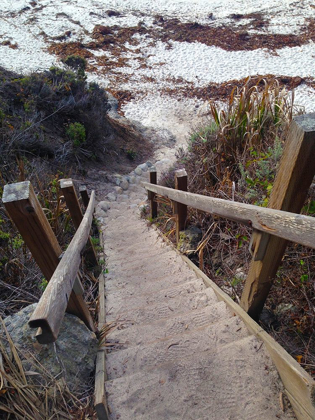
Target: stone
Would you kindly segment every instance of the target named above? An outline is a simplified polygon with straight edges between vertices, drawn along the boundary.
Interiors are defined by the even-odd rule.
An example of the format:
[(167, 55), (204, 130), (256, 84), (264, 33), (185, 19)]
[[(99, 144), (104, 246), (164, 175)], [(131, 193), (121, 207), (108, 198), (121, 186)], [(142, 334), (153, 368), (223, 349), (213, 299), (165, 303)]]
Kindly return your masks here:
[(134, 171), (136, 175), (141, 176), (142, 174), (142, 169), (139, 167), (137, 167)]
[(191, 226), (185, 230), (180, 232), (180, 236), (179, 241), (177, 248), (183, 253), (191, 253), (191, 251), (195, 251), (197, 249), (198, 245), (202, 238), (202, 231), (198, 228), (194, 226)]
[(102, 201), (98, 203), (96, 207), (96, 211), (98, 209), (104, 210), (102, 211), (106, 211), (111, 208), (111, 203), (108, 201)]
[(153, 164), (149, 161), (147, 162), (146, 163), (147, 167), (149, 168), (153, 167)]
[(125, 191), (128, 190), (129, 186), (129, 182), (125, 179), (123, 179), (120, 185), (121, 188), (123, 188), (121, 189)]
[(105, 211), (101, 209), (97, 209), (95, 212), (95, 217), (98, 218), (102, 218), (106, 217), (106, 213)]
[(142, 163), (144, 164), (138, 165), (138, 169), (139, 168), (144, 172), (146, 172), (148, 169), (148, 167), (146, 163)]
[(236, 269), (234, 277), (238, 280), (244, 281), (244, 279), (245, 281), (247, 276), (245, 272), (244, 272), (242, 267)]
[(123, 188), (121, 186), (118, 186), (114, 187), (114, 192), (115, 190), (116, 194), (120, 194), (119, 195), (123, 193)]
[[(94, 333), (90, 331), (80, 319), (73, 315), (66, 313), (63, 321), (57, 341), (54, 343), (42, 345), (38, 343), (35, 337), (37, 329), (31, 329), (28, 325), (29, 319), (35, 309), (37, 304), (35, 303), (26, 307), (17, 313), (4, 319), (4, 323), (11, 338), (16, 347), (21, 351), (21, 357), (23, 366), (26, 371), (38, 372), (40, 375), (33, 375), (29, 376), (35, 384), (40, 384), (45, 385), (45, 381), (42, 375), (42, 370), (38, 365), (33, 362), (34, 358), (29, 355), (33, 354), (38, 361), (51, 376), (60, 378), (64, 378), (69, 388), (73, 392), (83, 391), (89, 384), (90, 378), (95, 368), (95, 362), (98, 346), (98, 341)], [(0, 327), (0, 336), (9, 352), (10, 350), (3, 329)]]
[(108, 195), (106, 196), (110, 202), (116, 201), (117, 197), (116, 194), (112, 193), (108, 193), (110, 194), (106, 194)]
[(129, 179), (129, 183), (132, 184), (136, 183), (136, 177), (134, 176), (130, 176)]

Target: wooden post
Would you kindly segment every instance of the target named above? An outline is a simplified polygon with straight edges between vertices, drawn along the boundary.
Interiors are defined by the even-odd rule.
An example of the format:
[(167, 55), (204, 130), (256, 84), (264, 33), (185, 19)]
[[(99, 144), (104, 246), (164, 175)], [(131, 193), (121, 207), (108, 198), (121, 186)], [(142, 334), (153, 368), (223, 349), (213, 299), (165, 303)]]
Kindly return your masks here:
[[(174, 210), (176, 221), (176, 239), (177, 245), (179, 241), (180, 231), (184, 230), (185, 228), (187, 216), (187, 205), (176, 202), (174, 202)], [(187, 175), (186, 170), (183, 169), (175, 171), (175, 189), (183, 191), (187, 191), (188, 182), (187, 181)]]
[[(155, 219), (157, 216), (157, 203), (155, 200), (155, 193), (148, 191), (148, 198), (150, 202), (150, 215), (151, 219)], [(150, 170), (149, 174), (150, 178), (150, 183), (156, 185), (157, 183), (157, 173), (155, 169), (154, 170)]]
[[(71, 179), (61, 179), (60, 182), (60, 187), (63, 194), (72, 219), (74, 225), (76, 230), (78, 229), (83, 218), (83, 215), (80, 206), (79, 202), (73, 182)], [(86, 250), (86, 258), (88, 263), (92, 266), (97, 266), (98, 264), (97, 258), (91, 238), (89, 236), (88, 242), (88, 246)]]
[[(279, 169), (273, 187), (269, 202), (269, 207), (275, 209), (282, 210), (290, 212), (299, 213), (305, 201), (309, 187), (313, 179), (315, 172), (314, 155), (315, 157), (315, 113), (298, 116), (292, 121), (289, 131)], [(287, 244), (286, 240), (270, 235), (269, 234), (256, 235), (255, 253), (244, 288), (241, 300), (241, 306), (253, 319), (258, 319), (265, 302), (284, 253)]]
[[(28, 180), (23, 182), (5, 185), (2, 200), (7, 211), (20, 233), (47, 281), (52, 277), (59, 263), (59, 257), (63, 253), (47, 219), (39, 203), (32, 186)], [(93, 332), (95, 329), (91, 316), (81, 293), (76, 294), (73, 290), (68, 301), (67, 312), (78, 316)], [(76, 291), (82, 290), (82, 286), (78, 278), (76, 281)]]
[(39, 332), (36, 336), (39, 343), (43, 344), (50, 343), (56, 340), (58, 336), (70, 295), (73, 289), (75, 279), (79, 269), (81, 261), (81, 253), (89, 236), (93, 216), (95, 199), (95, 194), (93, 190), (91, 197), (90, 203), (79, 228), (72, 239), (61, 260), (42, 295), (29, 321), (30, 328), (39, 328)]
[(84, 185), (83, 185), (79, 187), (79, 191), (81, 196), (82, 201), (86, 210), (87, 206), (88, 207), (89, 202), (89, 198), (86, 186)]

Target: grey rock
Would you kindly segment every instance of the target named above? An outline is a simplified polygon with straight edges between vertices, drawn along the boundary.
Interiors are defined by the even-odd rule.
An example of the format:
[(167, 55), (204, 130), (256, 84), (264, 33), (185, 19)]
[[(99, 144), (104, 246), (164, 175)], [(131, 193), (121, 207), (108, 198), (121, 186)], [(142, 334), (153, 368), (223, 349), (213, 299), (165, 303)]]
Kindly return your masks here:
[(148, 169), (148, 167), (146, 163), (142, 163), (144, 164), (138, 165), (138, 169), (139, 168), (144, 172), (146, 172)]
[(183, 231), (180, 232), (180, 236), (179, 241), (177, 248), (183, 253), (189, 253), (189, 251), (195, 251), (197, 248), (199, 243), (202, 238), (202, 231), (198, 228), (194, 226), (192, 226), (187, 229)]
[[(40, 373), (31, 377), (34, 383), (45, 385), (45, 381), (41, 370), (38, 365), (34, 364), (33, 359), (29, 354), (33, 354), (35, 357), (48, 373), (54, 377), (63, 377), (71, 391), (75, 392), (82, 390), (87, 387), (91, 375), (95, 367), (95, 360), (98, 346), (98, 342), (94, 333), (88, 330), (84, 323), (78, 317), (66, 313), (63, 321), (57, 341), (51, 344), (39, 345), (35, 337), (36, 329), (31, 329), (28, 325), (29, 319), (35, 309), (37, 304), (31, 304), (14, 315), (7, 317), (4, 321), (5, 325), (15, 345), (21, 352), (21, 357), (23, 366), (26, 371), (32, 371)], [(2, 340), (8, 344), (2, 328), (0, 328), (0, 335)], [(6, 346), (10, 352), (9, 346)]]
[(108, 195), (106, 196), (110, 202), (116, 201), (117, 197), (115, 193), (108, 193), (110, 194), (106, 194)]
[(119, 195), (123, 193), (123, 188), (121, 186), (118, 186), (114, 187), (114, 192), (115, 190), (116, 194), (120, 194)]
[(120, 186), (124, 191), (128, 190), (129, 186), (129, 182), (125, 179), (123, 179), (120, 185)]
[(96, 209), (100, 209), (104, 211), (106, 211), (111, 207), (111, 203), (108, 201), (103, 201), (99, 202), (96, 208)]
[(149, 167), (147, 168), (150, 168), (154, 165), (149, 161), (147, 163), (146, 161), (146, 165)]
[(134, 184), (136, 181), (136, 177), (134, 176), (130, 176), (129, 178), (129, 182), (130, 184)]
[(134, 171), (136, 175), (141, 176), (142, 174), (142, 169), (139, 167), (137, 167)]
[(234, 277), (238, 280), (242, 280), (240, 281), (246, 280), (247, 275), (246, 274), (243, 270), (243, 268), (241, 267), (236, 269)]
[(98, 218), (102, 218), (106, 216), (106, 212), (105, 211), (101, 209), (97, 209), (95, 212), (95, 217)]

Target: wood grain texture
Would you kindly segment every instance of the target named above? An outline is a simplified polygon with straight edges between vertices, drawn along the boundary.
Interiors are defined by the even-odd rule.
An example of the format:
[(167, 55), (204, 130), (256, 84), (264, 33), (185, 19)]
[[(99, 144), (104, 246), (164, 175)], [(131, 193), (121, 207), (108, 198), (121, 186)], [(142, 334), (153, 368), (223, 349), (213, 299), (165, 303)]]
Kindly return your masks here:
[(178, 191), (170, 188), (158, 186), (154, 186), (148, 183), (142, 183), (145, 188), (158, 194), (169, 198), (174, 201), (185, 204), (199, 210), (232, 220), (252, 227), (260, 231), (273, 235), (314, 248), (315, 248), (315, 218), (301, 215), (242, 203), (204, 196), (187, 192)]
[[(291, 124), (288, 136), (279, 168), (270, 197), (269, 208), (295, 213), (299, 213), (305, 201), (309, 187), (313, 179), (315, 172), (314, 158), (315, 152), (315, 113), (296, 117)], [(280, 264), (287, 245), (286, 239), (294, 240), (279, 234), (282, 238), (271, 236), (258, 238), (256, 246), (256, 256), (252, 261), (241, 298), (241, 305), (253, 318), (258, 319), (268, 295), (278, 268)], [(311, 237), (314, 233), (314, 229), (306, 222), (300, 233), (308, 239), (303, 244), (311, 247)], [(286, 222), (294, 229), (299, 229), (299, 225), (295, 221), (300, 217), (296, 215), (294, 218), (287, 217)], [(295, 242), (302, 243), (300, 240), (294, 239)], [(260, 254), (264, 256), (258, 258)]]
[[(187, 215), (187, 205), (180, 203), (173, 203), (175, 204), (174, 208), (175, 212), (176, 228), (176, 242), (179, 243), (180, 231), (185, 230)], [(176, 190), (187, 191), (188, 186), (187, 175), (186, 171), (182, 169), (180, 170), (175, 171), (175, 188)]]
[[(107, 406), (106, 397), (105, 387), (106, 375), (106, 352), (104, 346), (105, 338), (100, 344), (97, 354), (96, 364), (95, 385), (95, 407), (99, 420), (107, 420), (108, 418)], [(98, 324), (98, 328), (100, 331), (105, 324), (105, 318), (106, 314), (105, 307), (105, 278), (102, 273), (99, 278), (99, 301)]]
[[(72, 219), (74, 225), (76, 229), (78, 229), (83, 218), (83, 215), (80, 206), (78, 198), (76, 192), (72, 179), (61, 179), (60, 182), (60, 187), (63, 194)], [(90, 237), (88, 239), (88, 245), (85, 254), (87, 262), (92, 266), (97, 266), (98, 262), (94, 247)]]
[[(4, 189), (2, 200), (9, 215), (19, 231), (24, 241), (47, 281), (51, 279), (59, 263), (59, 258), (62, 253), (61, 248), (42, 209), (31, 184), (28, 180), (24, 182), (6, 185)], [(71, 292), (66, 311), (79, 317), (90, 329), (94, 328), (91, 316), (85, 303), (82, 296), (75, 296), (83, 293), (75, 293), (83, 290), (79, 277), (75, 279), (75, 291)]]
[(251, 333), (264, 342), (269, 354), (273, 361), (277, 369), (298, 420), (310, 420), (315, 419), (315, 403), (314, 399), (315, 393), (315, 382), (309, 374), (301, 367), (297, 361), (293, 358), (267, 333), (234, 301), (224, 292), (196, 266), (186, 257), (181, 255), (184, 261), (195, 271), (199, 278), (202, 278), (205, 284), (213, 289), (219, 300), (223, 300), (233, 312), (242, 319)]
[[(80, 264), (81, 260), (81, 253), (89, 236), (93, 215), (95, 203), (95, 194), (93, 190), (88, 208), (76, 233), (64, 254), (64, 255), (49, 282), (29, 322), (30, 328), (42, 328), (42, 334), (37, 337), (39, 343), (44, 344), (55, 341), (57, 338), (67, 305)], [(77, 295), (76, 298), (83, 300), (83, 296)]]

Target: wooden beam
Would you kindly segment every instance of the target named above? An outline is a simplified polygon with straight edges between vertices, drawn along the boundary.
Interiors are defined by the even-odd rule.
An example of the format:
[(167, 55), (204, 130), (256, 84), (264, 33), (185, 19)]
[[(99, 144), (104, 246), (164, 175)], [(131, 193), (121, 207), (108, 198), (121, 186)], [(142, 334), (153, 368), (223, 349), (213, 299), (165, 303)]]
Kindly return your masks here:
[(187, 192), (178, 191), (170, 188), (159, 186), (154, 186), (148, 183), (143, 182), (142, 185), (148, 190), (154, 191), (155, 193), (169, 198), (174, 201), (185, 204), (199, 210), (232, 220), (248, 226), (251, 226), (257, 230), (289, 240), (315, 249), (315, 218), (298, 214), (265, 208), (247, 204), (199, 195)]
[[(68, 208), (74, 225), (76, 229), (78, 229), (83, 218), (83, 215), (80, 206), (78, 198), (76, 192), (72, 179), (60, 179), (60, 187), (65, 199)], [(88, 239), (88, 245), (85, 253), (87, 262), (92, 266), (97, 266), (98, 262), (94, 247), (90, 237)]]
[(315, 390), (315, 382), (312, 378), (299, 364), (296, 360), (292, 357), (266, 332), (235, 302), (210, 279), (190, 260), (186, 256), (180, 255), (188, 266), (194, 270), (199, 278), (203, 279), (205, 285), (212, 288), (216, 294), (219, 300), (223, 300), (232, 311), (243, 320), (250, 332), (264, 343), (268, 352), (276, 367), (284, 386), (288, 397), (293, 407), (295, 413), (298, 420), (311, 420), (315, 419), (315, 404), (314, 400)]
[[(315, 114), (310, 114), (297, 117), (292, 121), (277, 175), (274, 183), (269, 202), (269, 207), (273, 209), (282, 210), (289, 212), (300, 213), (302, 207), (305, 201), (309, 187), (312, 182), (315, 172), (314, 158), (315, 154)], [(259, 319), (258, 318), (266, 300), (287, 245), (287, 241), (272, 235), (266, 235), (262, 237), (257, 237), (255, 255), (250, 267), (242, 295), (241, 302), (241, 307), (255, 319)], [(306, 235), (310, 240), (310, 234), (314, 234), (314, 230), (309, 229), (300, 231), (301, 235)], [(310, 241), (303, 241), (295, 239), (296, 242), (313, 247)], [(299, 217), (303, 220), (303, 216), (294, 216), (296, 221)], [(293, 221), (292, 227), (297, 227)], [(284, 239), (291, 239), (288, 236)], [(286, 222), (290, 223), (289, 218)]]
[[(148, 198), (150, 202), (150, 215), (151, 219), (155, 219), (157, 216), (157, 203), (155, 200), (155, 194), (152, 192), (148, 191)], [(150, 180), (149, 182), (155, 185), (157, 184), (157, 174), (156, 170), (150, 170), (149, 174)]]
[[(23, 182), (5, 185), (2, 200), (7, 211), (11, 219), (19, 231), (24, 241), (47, 281), (49, 281), (57, 268), (62, 251), (49, 223), (43, 211), (30, 182), (26, 181)], [(80, 279), (76, 278), (75, 288), (77, 292), (72, 291), (70, 297), (66, 311), (79, 317), (90, 329), (94, 330), (93, 322), (90, 314), (85, 302), (78, 292), (83, 289)]]
[(78, 272), (81, 260), (81, 253), (89, 236), (93, 215), (95, 203), (95, 194), (93, 190), (88, 208), (76, 233), (69, 245), (48, 284), (29, 321), (30, 328), (41, 328), (41, 334), (37, 336), (37, 340), (42, 344), (46, 344), (54, 341), (57, 339), (66, 308), (68, 304), (69, 297), (73, 288), (74, 280)]
[(79, 190), (83, 204), (86, 210), (87, 206), (88, 208), (89, 198), (87, 190), (87, 187), (84, 185), (83, 185), (79, 187)]
[[(187, 216), (187, 205), (180, 203), (174, 202), (174, 210), (176, 222), (176, 241), (178, 245), (180, 235), (180, 231), (184, 230), (185, 228)], [(188, 184), (187, 179), (187, 175), (186, 170), (183, 169), (175, 171), (175, 188), (176, 190), (187, 191)]]

